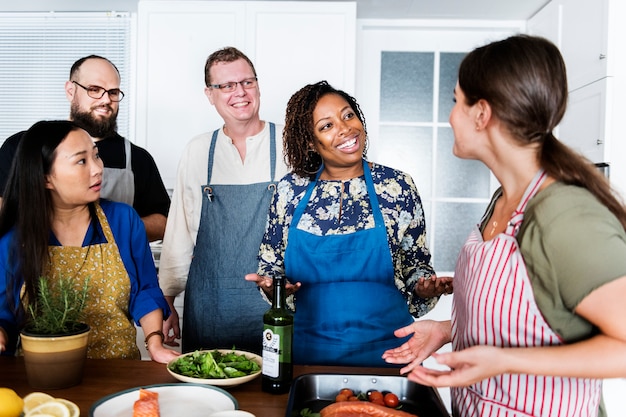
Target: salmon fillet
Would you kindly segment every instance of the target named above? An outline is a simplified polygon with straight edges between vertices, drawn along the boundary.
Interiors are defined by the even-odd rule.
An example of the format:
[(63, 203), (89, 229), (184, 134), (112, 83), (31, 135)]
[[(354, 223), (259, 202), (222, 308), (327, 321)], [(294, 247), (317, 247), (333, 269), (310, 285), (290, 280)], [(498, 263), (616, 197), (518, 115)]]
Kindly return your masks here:
[(139, 389), (139, 399), (134, 403), (133, 410), (133, 417), (160, 417), (158, 398), (159, 394), (157, 392), (151, 391), (144, 389)]
[(365, 401), (343, 401), (334, 403), (322, 409), (320, 412), (320, 417), (417, 417), (416, 415)]

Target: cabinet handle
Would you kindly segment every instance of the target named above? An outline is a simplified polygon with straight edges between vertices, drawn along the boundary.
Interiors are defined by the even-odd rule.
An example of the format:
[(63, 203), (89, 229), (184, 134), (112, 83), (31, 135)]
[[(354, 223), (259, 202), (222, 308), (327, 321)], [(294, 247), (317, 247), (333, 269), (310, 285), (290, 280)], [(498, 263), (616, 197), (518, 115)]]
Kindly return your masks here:
[(601, 145), (603, 144), (603, 140), (601, 139), (597, 139), (596, 142), (597, 145)]
[(607, 59), (606, 58), (606, 54), (601, 53), (599, 56), (599, 60)]

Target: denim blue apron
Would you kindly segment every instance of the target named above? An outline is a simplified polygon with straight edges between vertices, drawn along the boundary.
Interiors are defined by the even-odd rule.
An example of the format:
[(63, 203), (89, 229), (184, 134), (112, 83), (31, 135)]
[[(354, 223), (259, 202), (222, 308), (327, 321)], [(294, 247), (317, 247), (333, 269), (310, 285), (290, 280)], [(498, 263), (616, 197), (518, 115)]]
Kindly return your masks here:
[(183, 353), (203, 348), (235, 348), (260, 353), (263, 328), (263, 315), (270, 307), (259, 294), (257, 287), (244, 280), (244, 275), (258, 268), (257, 256), (267, 220), (267, 213), (275, 187), (275, 166), (276, 158), (275, 125), (270, 123), (271, 182), (240, 185), (211, 185), (211, 176), (218, 131), (214, 131), (209, 152), (207, 185), (202, 186), (203, 198), (202, 209), (196, 243), (185, 290), (182, 341)]
[(297, 207), (290, 227), (285, 257), (286, 275), (291, 282), (301, 281), (302, 286), (296, 294), (296, 313), (294, 317), (294, 363), (361, 366), (391, 366), (381, 359), (383, 351), (398, 346), (408, 339), (395, 338), (393, 331), (414, 322), (408, 310), (407, 302), (394, 283), (394, 269), (387, 237), (387, 231), (378, 202), (368, 164), (363, 159), (363, 168), (370, 203), (375, 221), (375, 227), (341, 235), (317, 236), (297, 228), (320, 174), (309, 185), (306, 193)]

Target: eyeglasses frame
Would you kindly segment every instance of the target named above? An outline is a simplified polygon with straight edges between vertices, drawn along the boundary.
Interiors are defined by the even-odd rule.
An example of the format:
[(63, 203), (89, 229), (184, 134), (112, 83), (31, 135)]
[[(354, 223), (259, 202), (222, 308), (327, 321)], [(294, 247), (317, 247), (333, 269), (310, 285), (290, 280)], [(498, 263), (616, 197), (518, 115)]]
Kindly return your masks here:
[[(258, 78), (259, 77), (255, 76), (244, 79), (240, 81), (231, 81), (219, 84), (210, 84), (210, 88), (216, 89), (222, 92), (227, 93), (237, 90), (237, 85), (241, 85), (244, 90), (252, 89), (258, 86)], [(255, 82), (253, 86), (246, 87), (243, 83), (253, 80)], [(227, 91), (226, 89), (228, 84), (235, 84), (232, 90)]]
[[(76, 81), (72, 80), (71, 82), (79, 86), (85, 90), (90, 98), (95, 99), (101, 99), (105, 94), (109, 94), (109, 99), (113, 102), (118, 102), (122, 101), (125, 95), (121, 89), (117, 88), (110, 89), (108, 90), (103, 87), (95, 85), (90, 85), (86, 87)], [(90, 88), (98, 88), (103, 90), (103, 93), (98, 97), (93, 97), (90, 93)], [(117, 100), (113, 99), (110, 92), (117, 90), (119, 93), (120, 98)]]

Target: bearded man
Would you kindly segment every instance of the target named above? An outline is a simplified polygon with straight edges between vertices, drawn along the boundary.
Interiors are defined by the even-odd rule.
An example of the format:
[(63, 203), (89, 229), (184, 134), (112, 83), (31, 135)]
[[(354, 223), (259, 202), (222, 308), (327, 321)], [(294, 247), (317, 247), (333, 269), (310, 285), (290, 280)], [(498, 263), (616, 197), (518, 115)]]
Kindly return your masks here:
[[(120, 89), (121, 79), (117, 67), (105, 57), (90, 55), (77, 60), (71, 67), (69, 80), (65, 84), (65, 92), (70, 105), (70, 119), (90, 134), (96, 143), (101, 158), (104, 164), (103, 183), (101, 198), (122, 202), (132, 205), (141, 217), (150, 241), (158, 240), (163, 238), (170, 199), (154, 160), (146, 150), (132, 143), (117, 133), (117, 118), (120, 101), (124, 98), (124, 94)], [(4, 191), (9, 170), (19, 142), (24, 132), (19, 132), (6, 140), (0, 149), (0, 197)]]

